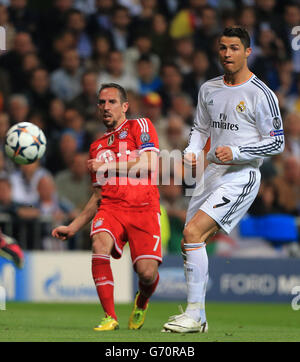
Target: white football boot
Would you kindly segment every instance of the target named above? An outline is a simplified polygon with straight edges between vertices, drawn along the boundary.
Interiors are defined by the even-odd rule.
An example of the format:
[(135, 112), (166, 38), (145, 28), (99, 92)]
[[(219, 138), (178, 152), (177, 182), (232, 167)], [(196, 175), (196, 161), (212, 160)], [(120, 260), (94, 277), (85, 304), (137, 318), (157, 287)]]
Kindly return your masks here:
[(208, 330), (208, 323), (206, 322), (203, 323), (195, 321), (195, 320), (185, 312), (178, 315), (171, 316), (168, 321), (168, 322), (164, 324), (162, 332), (188, 333), (196, 333), (198, 332), (202, 333), (206, 333)]

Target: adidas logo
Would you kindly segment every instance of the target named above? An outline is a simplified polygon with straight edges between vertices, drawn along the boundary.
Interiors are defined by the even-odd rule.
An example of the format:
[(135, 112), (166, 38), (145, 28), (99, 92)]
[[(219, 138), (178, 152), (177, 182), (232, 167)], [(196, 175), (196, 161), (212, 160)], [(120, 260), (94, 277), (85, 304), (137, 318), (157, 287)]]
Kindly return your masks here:
[(213, 104), (213, 99), (212, 99), (206, 104), (209, 105), (213, 105), (214, 103)]

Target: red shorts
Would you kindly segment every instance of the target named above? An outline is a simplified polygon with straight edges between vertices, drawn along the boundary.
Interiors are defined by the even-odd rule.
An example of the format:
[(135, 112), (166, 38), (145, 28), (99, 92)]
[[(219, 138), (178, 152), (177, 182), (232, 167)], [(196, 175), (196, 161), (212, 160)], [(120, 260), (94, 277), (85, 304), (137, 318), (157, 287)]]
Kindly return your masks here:
[(122, 256), (124, 246), (128, 242), (130, 249), (133, 265), (140, 259), (154, 259), (161, 263), (162, 261), (160, 223), (160, 214), (154, 211), (145, 211), (141, 212), (133, 211), (127, 211), (104, 208), (100, 208), (94, 218), (92, 223), (90, 236), (100, 232), (108, 232), (112, 237), (114, 241), (114, 247), (111, 254), (113, 258), (117, 259)]

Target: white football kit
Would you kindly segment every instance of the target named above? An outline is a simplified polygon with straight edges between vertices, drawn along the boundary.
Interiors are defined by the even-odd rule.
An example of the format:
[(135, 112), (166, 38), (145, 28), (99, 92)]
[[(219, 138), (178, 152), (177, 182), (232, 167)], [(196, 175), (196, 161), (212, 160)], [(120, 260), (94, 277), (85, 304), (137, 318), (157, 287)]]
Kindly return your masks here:
[[(273, 156), (282, 152), (284, 148), (284, 138), (282, 121), (276, 95), (260, 80), (253, 74), (247, 81), (238, 85), (229, 85), (225, 83), (223, 76), (215, 78), (204, 83), (200, 88), (194, 125), (191, 131), (189, 143), (184, 153), (192, 152), (198, 154), (202, 151), (209, 137), (211, 146), (207, 156), (209, 163), (203, 175), (204, 190), (201, 194), (192, 196), (187, 214), (187, 223), (193, 216), (200, 209), (213, 218), (227, 234), (232, 230), (248, 210), (257, 195), (260, 183), (260, 173), (259, 168), (262, 164), (265, 157)], [(215, 151), (218, 146), (229, 146), (233, 154), (233, 160), (222, 164), (215, 155)]]

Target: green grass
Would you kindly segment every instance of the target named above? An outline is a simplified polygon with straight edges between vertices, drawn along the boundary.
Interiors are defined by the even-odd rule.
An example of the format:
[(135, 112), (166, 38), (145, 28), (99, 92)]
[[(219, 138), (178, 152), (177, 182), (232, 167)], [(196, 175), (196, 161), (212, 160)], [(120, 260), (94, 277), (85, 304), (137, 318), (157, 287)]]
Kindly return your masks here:
[(209, 332), (205, 334), (187, 334), (161, 333), (160, 330), (170, 315), (178, 314), (178, 303), (158, 302), (151, 302), (145, 324), (141, 330), (131, 331), (127, 329), (128, 318), (131, 311), (131, 305), (117, 305), (116, 310), (119, 317), (120, 329), (112, 332), (94, 332), (92, 327), (101, 321), (102, 313), (100, 306), (93, 304), (59, 304), (15, 303), (9, 302), (5, 311), (0, 311), (0, 341), (11, 342), (103, 342), (184, 342), (214, 341), (227, 342), (261, 342), (300, 341), (300, 311), (293, 311), (289, 304), (263, 304), (207, 303), (207, 313), (209, 324)]

